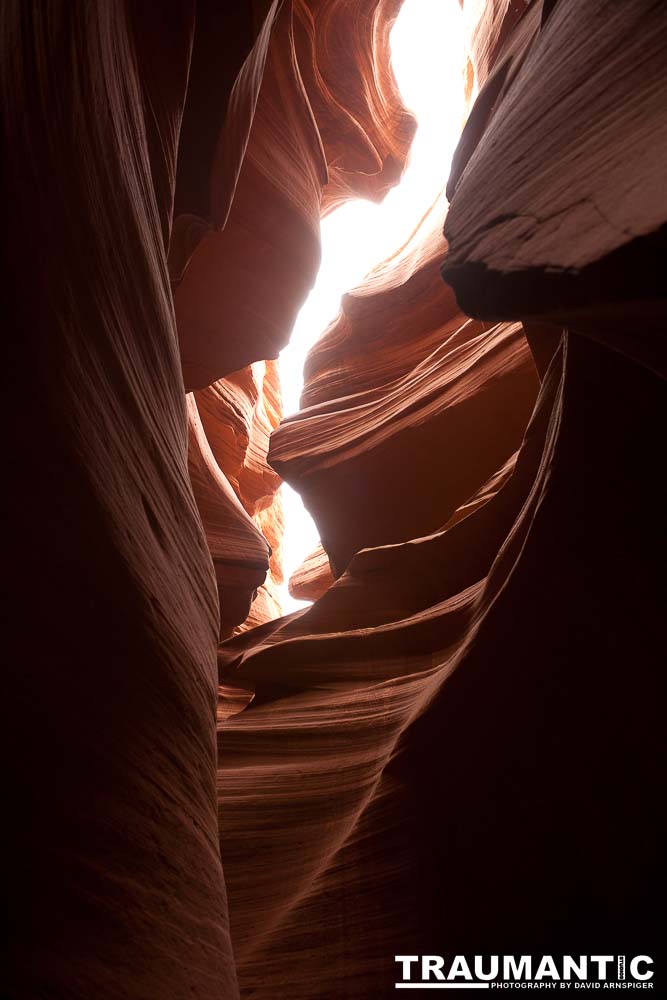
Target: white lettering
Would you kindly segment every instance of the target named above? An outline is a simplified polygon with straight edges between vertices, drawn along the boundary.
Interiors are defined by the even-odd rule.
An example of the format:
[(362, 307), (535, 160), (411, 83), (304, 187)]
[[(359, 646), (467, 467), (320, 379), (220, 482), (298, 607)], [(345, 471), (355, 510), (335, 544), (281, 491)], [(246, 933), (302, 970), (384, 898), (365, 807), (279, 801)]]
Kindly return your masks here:
[(498, 976), (499, 966), (499, 959), (497, 955), (490, 956), (490, 970), (487, 974), (483, 970), (484, 960), (482, 956), (476, 956), (474, 961), (475, 975), (478, 980), (493, 980)]
[(579, 956), (578, 964), (572, 956), (564, 956), (563, 963), (563, 978), (570, 981), (572, 973), (575, 973), (579, 979), (587, 979), (587, 956)]
[(413, 962), (417, 962), (420, 957), (416, 955), (400, 955), (395, 957), (395, 961), (402, 963), (402, 978), (405, 980), (409, 980), (411, 976), (410, 967)]
[(630, 963), (630, 972), (634, 979), (645, 980), (652, 978), (653, 975), (653, 971), (647, 969), (642, 975), (639, 971), (639, 963), (649, 964), (653, 965), (653, 961), (649, 956), (641, 955), (632, 959)]
[(448, 979), (453, 979), (460, 976), (467, 980), (472, 980), (472, 976), (464, 956), (457, 956), (453, 960), (448, 975)]
[(560, 977), (553, 959), (551, 955), (543, 956), (537, 970), (535, 977), (536, 980), (540, 980), (546, 976), (558, 980), (560, 979)]
[(422, 956), (421, 968), (422, 972), (422, 980), (429, 980), (431, 973), (439, 980), (444, 980), (445, 976), (441, 971), (444, 964), (444, 959), (440, 956)]
[(598, 978), (602, 980), (606, 980), (606, 969), (608, 964), (614, 961), (614, 956), (590, 956), (590, 961), (598, 964)]
[(510, 970), (515, 981), (524, 977), (527, 979), (531, 979), (531, 960), (530, 956), (521, 956), (518, 962), (515, 962), (514, 956), (504, 956), (504, 979), (510, 979)]

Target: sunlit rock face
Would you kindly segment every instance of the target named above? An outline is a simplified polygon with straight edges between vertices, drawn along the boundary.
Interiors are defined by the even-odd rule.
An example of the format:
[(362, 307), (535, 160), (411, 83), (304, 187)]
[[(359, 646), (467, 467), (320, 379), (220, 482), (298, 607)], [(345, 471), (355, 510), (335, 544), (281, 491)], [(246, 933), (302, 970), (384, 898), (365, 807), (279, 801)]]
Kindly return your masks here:
[(401, 104), (388, 60), (389, 29), (400, 7), (399, 0), (347, 3), (336, 0), (272, 4), (234, 87), (211, 163), (207, 213), (204, 221), (183, 213), (179, 224), (187, 231), (176, 276), (175, 305), (186, 388), (201, 388), (257, 359), (275, 358), (288, 339), (297, 313), (315, 279), (319, 263), (319, 222), (322, 211), (351, 194), (380, 198), (401, 174), (415, 127), (414, 119)]
[(365, 285), (345, 296), (341, 316), (314, 347), (307, 361), (302, 411), (285, 421), (272, 437), (269, 461), (302, 496), (318, 526), (334, 575), (339, 576), (359, 549), (416, 538), (440, 528), (518, 449), (537, 394), (538, 376), (520, 323), (490, 325), (471, 321), (460, 312), (452, 293), (442, 281), (439, 270), (444, 248), (441, 231), (446, 203), (440, 198), (404, 248), (370, 275)]
[[(336, 580), (312, 607), (224, 644), (218, 653), (223, 677), (256, 699), (219, 728), (220, 824), (239, 980), (248, 995), (269, 998), (278, 983), (295, 997), (382, 997), (393, 991), (395, 953), (659, 950), (652, 919), (661, 822), (653, 812), (659, 776), (654, 744), (661, 727), (657, 690), (662, 552), (658, 539), (664, 501), (656, 494), (655, 457), (660, 451), (664, 348), (655, 335), (665, 313), (657, 275), (666, 208), (655, 187), (664, 154), (664, 80), (657, 68), (667, 29), (663, 4), (554, 3), (469, 5), (470, 57), (479, 93), (452, 167), (449, 214), (436, 214), (401, 252), (344, 299), (342, 314), (309, 356), (302, 410), (272, 435), (269, 461), (300, 490), (317, 520)], [(293, 578), (293, 589), (323, 591), (322, 552), (313, 554)], [(450, 290), (436, 282), (442, 260)], [(639, 801), (652, 815), (637, 819)]]
[[(169, 256), (186, 390), (195, 388), (195, 402), (218, 469), (240, 501), (237, 505), (221, 481), (217, 501), (212, 478), (199, 505), (216, 566), (222, 616), (221, 637), (280, 616), (282, 508), (277, 493), (281, 479), (267, 462), (268, 438), (282, 416), (277, 370), (270, 360), (264, 373), (257, 374), (256, 361), (275, 358), (289, 337), (296, 315), (315, 279), (319, 263), (319, 217), (344, 199), (358, 195), (379, 200), (400, 177), (416, 124), (401, 102), (389, 63), (389, 32), (401, 4), (395, 0), (351, 4), (327, 0), (323, 2), (272, 4), (263, 22), (253, 22), (258, 35), (234, 84), (224, 122), (207, 122), (208, 132), (219, 127), (218, 141), (209, 144), (209, 174), (205, 191), (200, 166), (190, 161), (201, 148), (202, 123), (196, 133), (201, 142), (181, 151), (179, 205)], [(218, 64), (204, 45), (195, 43), (195, 79), (207, 72), (213, 87)], [(186, 108), (185, 131), (196, 110)], [(264, 546), (256, 528), (270, 544)]]
[(328, 557), (320, 542), (291, 576), (288, 583), (290, 595), (298, 600), (313, 601), (323, 596), (333, 582), (333, 577)]
[[(667, 42), (667, 8), (650, 0), (464, 3), (469, 35), (468, 93), (479, 90), (455, 158), (447, 192), (402, 249), (345, 298), (341, 315), (309, 357), (302, 412), (283, 423), (274, 360), (317, 271), (319, 216), (352, 192), (379, 198), (401, 174), (414, 124), (398, 98), (388, 65), (387, 32), (400, 4), (373, 0), (258, 3), (247, 5), (3, 5), (2, 109), (9, 169), (4, 290), (12, 321), (8, 326), (11, 497), (8, 691), (12, 792), (10, 997), (74, 999), (379, 998), (393, 994), (396, 953), (658, 953), (655, 884), (661, 835), (658, 670), (662, 648), (663, 501), (656, 458), (662, 454), (664, 289), (657, 279), (666, 218), (658, 179), (665, 152), (663, 56)], [(276, 496), (280, 474), (294, 482), (319, 520), (323, 542), (292, 579), (292, 592), (317, 600), (307, 610), (276, 619), (282, 517)]]
[(234, 629), (248, 627), (281, 616), (278, 589), (282, 581), (281, 559), (282, 513), (279, 491), (281, 479), (266, 463), (270, 432), (278, 425), (281, 415), (280, 387), (276, 363), (261, 361), (188, 396), (189, 405), (199, 418), (209, 456), (216, 468), (216, 485), (209, 476), (209, 490), (203, 491), (191, 470), (194, 491), (216, 568), (221, 612), (221, 638), (229, 637)]
[[(664, 98), (663, 48), (666, 16), (661, 4), (630, 3), (620, 6), (595, 3), (580, 5), (564, 1), (532, 6), (507, 42), (477, 101), (485, 106), (484, 131), (471, 114), (447, 187), (452, 204), (445, 228), (450, 244), (444, 274), (469, 314), (497, 319), (519, 313), (574, 325), (595, 323), (594, 309), (604, 307), (622, 317), (623, 304), (643, 305), (658, 296), (662, 284), (652, 264), (658, 245), (655, 237), (665, 222), (661, 161), (667, 149), (667, 124), (660, 111)], [(611, 332), (616, 347), (645, 364), (648, 352), (617, 330)], [(595, 33), (600, 48), (594, 67), (586, 66), (585, 40)], [(504, 180), (499, 190), (487, 183), (492, 161)], [(534, 126), (525, 129), (527, 115), (534, 116)], [(558, 155), (561, 141), (566, 143), (568, 152)], [(633, 43), (620, 46), (622, 37), (633, 38)], [(628, 259), (632, 242), (639, 241)], [(644, 253), (648, 267), (639, 264)], [(484, 90), (495, 94), (490, 102)]]

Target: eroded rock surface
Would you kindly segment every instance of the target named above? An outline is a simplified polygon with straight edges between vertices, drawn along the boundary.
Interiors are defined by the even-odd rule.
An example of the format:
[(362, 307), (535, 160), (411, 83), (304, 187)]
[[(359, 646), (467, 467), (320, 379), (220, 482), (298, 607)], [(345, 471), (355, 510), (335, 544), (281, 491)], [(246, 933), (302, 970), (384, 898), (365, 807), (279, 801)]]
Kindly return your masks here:
[[(415, 233), (414, 245), (344, 300), (343, 314), (310, 355), (302, 411), (284, 423), (272, 438), (271, 461), (306, 497), (339, 577), (312, 607), (227, 643), (219, 650), (222, 676), (253, 691), (254, 700), (220, 729), (220, 818), (240, 983), (250, 995), (267, 998), (278, 981), (296, 997), (381, 997), (393, 990), (395, 954), (484, 953), (659, 950), (651, 918), (664, 817), (652, 790), (656, 787), (662, 547), (657, 545), (662, 505), (652, 467), (660, 448), (664, 350), (656, 336), (664, 308), (656, 277), (665, 206), (654, 188), (662, 160), (664, 81), (656, 66), (667, 20), (661, 4), (560, 3), (471, 5), (471, 57), (481, 92), (454, 160), (444, 274), (475, 323), (464, 321), (445, 288), (431, 292), (429, 238)], [(451, 438), (447, 430), (457, 411), (446, 404), (456, 385), (471, 404)], [(438, 466), (436, 457), (465, 439), (466, 457)], [(257, 824), (256, 854), (247, 855), (248, 816)], [(431, 461), (414, 462), (422, 433)], [(459, 490), (445, 474), (472, 473)], [(499, 410), (483, 407), (488, 392), (498, 392)], [(405, 522), (400, 496), (414, 489)], [(406, 289), (420, 289), (408, 310)]]
[[(453, 164), (448, 191), (401, 251), (344, 299), (342, 314), (309, 357), (302, 411), (281, 425), (274, 360), (318, 268), (318, 216), (353, 191), (378, 198), (400, 174), (413, 128), (387, 69), (387, 37), (399, 2), (277, 2), (246, 5), (94, 6), (3, 6), (2, 104), (10, 187), (6, 223), (11, 472), (9, 641), (10, 895), (13, 917), (8, 995), (19, 998), (272, 998), (373, 1000), (393, 993), (396, 954), (657, 954), (656, 902), (664, 816), (659, 793), (664, 498), (658, 472), (664, 410), (664, 291), (657, 280), (665, 205), (658, 186), (664, 145), (665, 6), (652, 0), (465, 3), (469, 34), (468, 92), (480, 88)], [(297, 574), (291, 589), (320, 596), (310, 608), (273, 621), (281, 532), (275, 467), (299, 488), (319, 521), (324, 545)]]
[(0, 989), (6, 997), (116, 1000), (120, 997), (238, 996), (215, 810), (215, 708), (218, 611), (214, 572), (188, 478), (186, 409), (166, 261), (171, 219), (178, 131), (184, 105), (193, 21), (188, 3), (151, 10), (141, 5), (21, 3), (2, 6), (1, 100), (7, 186), (3, 301), (8, 312), (8, 462), (17, 487), (10, 492), (8, 593), (5, 599), (7, 649), (5, 755), (9, 777), (6, 859), (10, 927)]
[(205, 226), (199, 226), (174, 295), (186, 388), (200, 388), (254, 360), (274, 358), (286, 344), (299, 309), (314, 282), (319, 264), (319, 222), (322, 211), (353, 194), (380, 198), (400, 176), (416, 124), (401, 103), (387, 59), (389, 30), (401, 0), (349, 4), (336, 0), (298, 0), (288, 3), (273, 3), (232, 92), (230, 104), (211, 167), (210, 204)]
[(292, 574), (289, 580), (289, 593), (295, 598), (300, 600), (313, 601), (323, 596), (333, 582), (333, 575), (328, 557), (320, 542), (303, 562)]
[[(389, 32), (401, 4), (395, 0), (351, 5), (335, 0), (271, 4), (233, 87), (224, 121), (208, 110), (196, 133), (208, 137), (209, 175), (207, 192), (190, 146), (181, 153), (178, 204), (184, 210), (175, 221), (170, 250), (170, 266), (186, 388), (196, 390), (196, 405), (220, 471), (229, 481), (247, 517), (220, 486), (217, 519), (226, 529), (215, 533), (215, 561), (221, 598), (223, 638), (235, 627), (251, 627), (280, 615), (282, 509), (277, 492), (280, 480), (267, 462), (268, 436), (282, 416), (276, 364), (268, 360), (265, 375), (258, 375), (257, 363), (274, 358), (287, 342), (299, 309), (314, 282), (319, 264), (319, 217), (349, 196), (380, 198), (400, 178), (416, 123), (400, 101), (388, 60)], [(196, 44), (193, 59), (198, 92), (207, 73), (211, 87), (218, 84), (217, 67), (205, 43)], [(271, 549), (270, 572), (264, 584), (269, 555), (255, 538), (243, 553), (245, 540), (254, 538), (253, 524), (261, 530)], [(213, 517), (215, 500), (210, 481), (207, 505)], [(196, 116), (186, 106), (186, 125)], [(211, 131), (219, 128), (217, 143), (212, 144)], [(223, 30), (205, 20), (206, 30)], [(250, 25), (241, 34), (248, 44)]]
[[(360, 3), (241, 5), (10, 4), (2, 6), (2, 113), (7, 189), (3, 291), (8, 314), (9, 462), (16, 478), (9, 515), (8, 678), (10, 789), (10, 960), (1, 993), (17, 998), (233, 998), (239, 995), (219, 849), (215, 779), (216, 648), (220, 637), (241, 624), (269, 566), (269, 543), (275, 548), (271, 581), (255, 602), (249, 623), (275, 613), (273, 586), (279, 575), (280, 509), (273, 500), (278, 480), (265, 461), (268, 434), (281, 415), (274, 368), (270, 367), (318, 267), (318, 222), (322, 199), (354, 185), (360, 160), (368, 168), (358, 183), (378, 196), (400, 173), (415, 124), (399, 100), (387, 62), (387, 33), (398, 2)], [(320, 133), (301, 72), (307, 65), (336, 81), (337, 48), (309, 38), (308, 17), (319, 10), (352, 47), (344, 53), (359, 69), (339, 110), (359, 149), (345, 134), (336, 148), (335, 83), (321, 97), (329, 116)], [(231, 712), (250, 700), (242, 685), (228, 684)]]

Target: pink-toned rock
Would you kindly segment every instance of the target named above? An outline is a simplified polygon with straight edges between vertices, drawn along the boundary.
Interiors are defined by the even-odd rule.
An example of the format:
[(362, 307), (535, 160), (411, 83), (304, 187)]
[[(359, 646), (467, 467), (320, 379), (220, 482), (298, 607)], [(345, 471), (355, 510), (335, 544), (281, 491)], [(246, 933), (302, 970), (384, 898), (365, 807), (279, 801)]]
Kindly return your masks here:
[(291, 596), (299, 600), (314, 601), (321, 597), (333, 583), (334, 579), (330, 566), (328, 557), (320, 543), (299, 567), (293, 572), (289, 580), (289, 592)]
[(414, 130), (414, 118), (403, 108), (388, 61), (388, 34), (400, 0), (346, 3), (334, 0), (308, 5), (302, 1), (271, 5), (263, 27), (237, 81), (212, 165), (209, 215), (204, 223), (182, 222), (194, 236), (188, 241), (189, 261), (178, 269), (175, 303), (186, 388), (201, 388), (255, 360), (275, 358), (286, 343), (299, 309), (315, 279), (319, 263), (319, 221), (322, 210), (355, 193), (380, 198), (400, 176)]

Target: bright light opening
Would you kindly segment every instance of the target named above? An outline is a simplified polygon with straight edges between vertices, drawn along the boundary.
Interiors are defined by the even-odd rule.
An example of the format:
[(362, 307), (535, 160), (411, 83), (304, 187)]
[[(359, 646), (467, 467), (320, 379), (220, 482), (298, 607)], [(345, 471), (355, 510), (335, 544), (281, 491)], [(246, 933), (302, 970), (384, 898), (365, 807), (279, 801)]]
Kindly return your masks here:
[[(463, 80), (465, 56), (462, 12), (458, 0), (405, 0), (391, 35), (391, 55), (394, 72), (404, 103), (416, 116), (418, 125), (408, 166), (399, 185), (378, 205), (360, 200), (348, 203), (323, 220), (321, 227), (322, 261), (315, 286), (299, 314), (289, 344), (280, 355), (280, 373), (285, 415), (297, 412), (303, 385), (303, 367), (307, 353), (339, 311), (341, 295), (360, 283), (368, 272), (402, 246), (443, 189), (449, 173), (451, 159), (460, 134), (465, 111), (464, 85)], [(319, 542), (318, 530), (297, 493), (284, 483), (282, 489), (285, 522), (283, 546), (284, 583), (280, 593), (284, 614), (305, 606), (310, 602), (297, 601), (288, 594), (288, 579)]]

